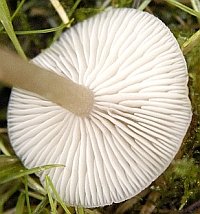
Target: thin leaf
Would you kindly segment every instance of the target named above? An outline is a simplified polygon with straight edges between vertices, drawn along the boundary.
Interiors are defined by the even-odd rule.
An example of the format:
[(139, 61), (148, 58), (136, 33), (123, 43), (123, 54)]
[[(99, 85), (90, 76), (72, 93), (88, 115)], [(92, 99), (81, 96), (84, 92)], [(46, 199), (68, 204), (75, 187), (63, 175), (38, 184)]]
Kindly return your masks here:
[(50, 186), (49, 185), (48, 176), (45, 177), (46, 188), (49, 200), (49, 201), (51, 208), (51, 212), (54, 214), (56, 214), (56, 207), (55, 207), (51, 193)]
[(51, 3), (56, 11), (63, 22), (65, 24), (69, 23), (69, 19), (66, 12), (65, 11), (62, 5), (59, 1), (60, 0), (50, 0)]
[(28, 180), (26, 175), (25, 177), (25, 195), (26, 201), (28, 212), (29, 214), (33, 213), (31, 211), (30, 201), (29, 198), (28, 185)]
[(19, 162), (19, 159), (15, 156), (0, 155), (0, 170), (7, 167), (8, 166)]
[(6, 183), (7, 182), (18, 178), (23, 176), (31, 174), (36, 173), (49, 169), (56, 167), (63, 167), (63, 165), (57, 164), (53, 165), (49, 165), (37, 167), (30, 169), (28, 169), (24, 168), (24, 167), (16, 157), (10, 156), (0, 156), (0, 184)]
[(0, 149), (2, 152), (4, 154), (8, 156), (12, 155), (10, 153), (4, 144), (3, 140), (4, 139), (0, 138)]
[(144, 0), (138, 8), (138, 10), (139, 10), (143, 11), (151, 2), (153, 0)]
[(132, 7), (136, 9), (138, 9), (139, 6), (141, 2), (141, 0), (134, 0), (132, 4)]
[(18, 189), (20, 185), (20, 184), (21, 183), (18, 182), (14, 183), (14, 185), (11, 185), (9, 189), (5, 193), (1, 194), (0, 203), (0, 213), (2, 213), (1, 211), (3, 210), (3, 206), (6, 201), (8, 201), (8, 200)]
[(24, 213), (24, 209), (25, 199), (25, 194), (23, 193), (22, 192), (18, 198), (17, 204), (16, 207), (16, 214), (20, 214)]
[(76, 213), (79, 214), (84, 214), (85, 213), (83, 208), (81, 207), (76, 207)]
[(46, 195), (46, 191), (45, 190), (41, 185), (41, 184), (36, 181), (36, 180), (29, 176), (28, 177), (28, 184), (29, 188), (30, 188), (39, 193), (42, 195)]
[[(46, 197), (35, 192), (33, 192), (29, 190), (28, 193), (30, 197), (40, 200), (43, 200), (43, 198)], [(25, 190), (22, 190), (23, 193), (25, 193)]]
[(194, 10), (189, 7), (188, 7), (183, 4), (182, 4), (179, 2), (175, 0), (165, 0), (165, 1), (174, 6), (179, 8), (184, 11), (190, 14), (199, 18), (200, 18), (200, 12)]
[(59, 30), (63, 30), (66, 26), (67, 27), (68, 23), (67, 26), (66, 24), (62, 24), (57, 27), (46, 29), (38, 30), (22, 31), (15, 31), (15, 34), (18, 35), (26, 35), (37, 34), (41, 34), (55, 32)]
[(183, 52), (184, 55), (191, 51), (196, 45), (200, 43), (200, 30), (199, 30), (194, 34), (183, 44), (181, 48)]
[(76, 0), (76, 1), (71, 9), (68, 13), (69, 17), (71, 17), (75, 11), (81, 1), (82, 0)]
[[(200, 11), (200, 1), (198, 0), (191, 0), (191, 2), (192, 6), (195, 11)], [(200, 24), (200, 20), (198, 17), (198, 21)]]
[(53, 193), (54, 194), (56, 199), (60, 204), (67, 214), (72, 214), (70, 212), (63, 201), (62, 200), (56, 190), (52, 182), (49, 177), (50, 176), (46, 176), (45, 180), (46, 178), (46, 184), (49, 189), (50, 186)]
[(9, 9), (7, 5), (6, 0), (1, 0), (0, 3), (0, 20), (13, 44), (18, 53), (22, 58), (26, 59), (26, 55), (25, 55), (23, 50), (14, 32), (14, 31), (12, 23), (10, 14)]
[(11, 18), (11, 20), (13, 20), (22, 7), (26, 0), (22, 0), (19, 4), (17, 8), (13, 14)]
[[(27, 35), (38, 34), (42, 34), (54, 32), (61, 31), (61, 33), (63, 29), (68, 27), (68, 25), (72, 23), (74, 20), (73, 18), (69, 23), (65, 24), (62, 24), (57, 27), (47, 29), (35, 30), (19, 31), (15, 31), (15, 34), (18, 35)], [(1, 33), (5, 33), (7, 32), (3, 32)]]
[(42, 212), (45, 207), (48, 203), (49, 202), (48, 197), (44, 197), (42, 201), (41, 201), (33, 212), (32, 214), (38, 214)]
[(200, 11), (200, 1), (198, 0), (191, 0), (191, 3), (194, 9), (194, 10), (199, 11)]

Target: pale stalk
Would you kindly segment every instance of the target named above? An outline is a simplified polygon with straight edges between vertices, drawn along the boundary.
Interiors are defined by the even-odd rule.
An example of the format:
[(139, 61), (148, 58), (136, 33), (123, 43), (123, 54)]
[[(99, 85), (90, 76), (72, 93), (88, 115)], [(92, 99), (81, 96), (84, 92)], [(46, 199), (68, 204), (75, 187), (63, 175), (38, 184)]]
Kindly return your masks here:
[(16, 55), (4, 50), (0, 50), (0, 82), (8, 86), (23, 89), (32, 92), (65, 108), (71, 112), (79, 116), (87, 116), (90, 112), (93, 106), (93, 93), (87, 88), (81, 85), (75, 83), (68, 78), (60, 76), (43, 68), (41, 68), (31, 63), (25, 61)]

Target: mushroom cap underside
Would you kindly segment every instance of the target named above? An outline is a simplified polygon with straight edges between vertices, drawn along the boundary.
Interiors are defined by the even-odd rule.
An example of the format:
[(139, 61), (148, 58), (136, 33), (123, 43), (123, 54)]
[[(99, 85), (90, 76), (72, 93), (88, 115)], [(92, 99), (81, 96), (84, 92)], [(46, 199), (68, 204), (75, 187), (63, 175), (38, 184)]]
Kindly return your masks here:
[(150, 14), (132, 9), (111, 9), (72, 27), (61, 35), (60, 39), (49, 48), (33, 59), (33, 62), (58, 74), (70, 78), (75, 82), (89, 88), (94, 94), (94, 106), (88, 117), (79, 117), (48, 100), (43, 99), (26, 91), (14, 89), (10, 99), (8, 113), (8, 127), (11, 143), (16, 153), (27, 168), (50, 164), (62, 164), (66, 167), (50, 169), (39, 174), (41, 181), (44, 185), (45, 174), (49, 175), (56, 189), (63, 200), (70, 205), (79, 205), (85, 207), (94, 207), (107, 205), (116, 202), (120, 202), (134, 196), (149, 185), (166, 169), (177, 152), (182, 142), (191, 120), (191, 106), (188, 96), (188, 90), (187, 85), (188, 79), (186, 63), (176, 40), (168, 28), (158, 19)]

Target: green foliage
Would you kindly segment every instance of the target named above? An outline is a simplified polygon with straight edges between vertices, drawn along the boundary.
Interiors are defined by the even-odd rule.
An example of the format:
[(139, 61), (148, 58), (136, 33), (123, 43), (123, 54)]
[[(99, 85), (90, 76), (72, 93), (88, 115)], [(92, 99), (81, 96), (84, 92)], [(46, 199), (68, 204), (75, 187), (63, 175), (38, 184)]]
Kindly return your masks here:
[(65, 210), (66, 214), (70, 214), (70, 212), (63, 201), (62, 200), (56, 190), (54, 186), (53, 185), (52, 181), (50, 180), (49, 176), (46, 176), (45, 180), (46, 182), (46, 186), (48, 195), (52, 210), (53, 213), (55, 211), (53, 211), (55, 207), (53, 201), (51, 194), (51, 192), (52, 190), (53, 194), (58, 202), (59, 202), (63, 209)]
[[(189, 83), (190, 95), (194, 115), (190, 130), (184, 142), (179, 160), (175, 161), (162, 177), (155, 182), (146, 192), (141, 194), (132, 201), (126, 204), (121, 204), (92, 210), (79, 208), (67, 207), (57, 193), (49, 177), (46, 177), (46, 190), (41, 186), (37, 177), (32, 174), (56, 166), (48, 166), (40, 167), (28, 170), (23, 167), (21, 163), (15, 156), (10, 146), (6, 130), (6, 110), (8, 99), (8, 93), (4, 87), (0, 86), (0, 155), (0, 214), (15, 207), (17, 214), (26, 213), (56, 213), (60, 210), (66, 213), (94, 213), (114, 213), (119, 209), (121, 214), (126, 213), (139, 213), (145, 205), (147, 198), (156, 191), (159, 192), (161, 197), (156, 202), (157, 209), (154, 213), (161, 213), (167, 210), (168, 212), (182, 210), (186, 207), (196, 202), (200, 197), (200, 46), (199, 37), (192, 37), (199, 28), (199, 22), (200, 12), (196, 11), (199, 6), (197, 1), (188, 1), (187, 6), (182, 4), (178, 1), (173, 0), (159, 1), (144, 0), (139, 9), (146, 9), (163, 20), (172, 30), (183, 49), (187, 46), (189, 49), (185, 56), (187, 61), (190, 79)], [(0, 0), (0, 19), (2, 24), (0, 24), (0, 43), (5, 44), (10, 47), (15, 49), (21, 56), (31, 58), (38, 54), (43, 49), (49, 46), (69, 25), (64, 25), (49, 1), (29, 0), (30, 1), (22, 0), (15, 1), (9, 0)], [(84, 20), (104, 10), (103, 4), (105, 0), (60, 0), (61, 3), (65, 9), (72, 25)], [(106, 6), (121, 7), (129, 7), (141, 1), (133, 0), (110, 0)], [(10, 202), (11, 197), (14, 201)]]
[(50, 165), (42, 166), (30, 169), (26, 169), (21, 163), (17, 157), (11, 156), (1, 155), (0, 158), (0, 184), (5, 184), (3, 183), (9, 182), (13, 180), (21, 177), (24, 176), (35, 173), (38, 173), (45, 170), (56, 167), (62, 167), (62, 165)]
[(183, 4), (182, 4), (179, 2), (175, 0), (165, 0), (165, 1), (174, 6), (179, 8), (183, 11), (187, 12), (187, 13), (197, 17), (200, 18), (200, 12), (194, 10), (189, 7), (188, 7)]
[(131, 7), (132, 3), (133, 5), (133, 0), (117, 0), (113, 1), (113, 6), (116, 7), (122, 8), (123, 7)]
[(79, 22), (84, 20), (92, 16), (97, 14), (102, 11), (102, 9), (96, 8), (79, 8), (79, 10), (78, 8), (74, 14), (75, 19)]
[[(197, 197), (198, 199), (200, 196), (200, 168), (198, 164), (196, 164), (194, 159), (190, 158), (182, 158), (184, 159), (177, 160), (173, 165), (172, 169), (167, 171), (165, 174), (165, 182), (169, 185), (163, 187), (161, 191), (162, 195), (162, 200), (160, 201), (160, 205), (163, 206), (171, 206), (171, 209), (174, 208), (181, 210), (182, 210), (185, 205), (190, 201), (190, 202), (195, 201)], [(173, 198), (173, 203), (168, 199)]]
[(7, 5), (6, 0), (1, 0), (0, 3), (0, 20), (6, 31), (8, 36), (9, 36), (12, 42), (20, 56), (24, 58), (25, 60), (26, 58), (26, 57), (22, 48), (14, 32), (14, 30), (12, 24), (12, 20), (10, 14), (9, 9)]
[(197, 129), (196, 133), (199, 141), (199, 130), (200, 112), (200, 68), (199, 64), (200, 60), (200, 43), (197, 44), (187, 55), (186, 57), (189, 71), (190, 82), (189, 86), (190, 90), (190, 97), (192, 102), (194, 118), (196, 123)]
[(175, 171), (174, 169), (176, 179), (181, 178), (183, 183), (184, 191), (184, 193), (181, 199), (181, 204), (179, 209), (182, 209), (185, 205), (189, 199), (194, 199), (198, 196), (200, 196), (200, 168), (195, 162), (193, 159), (189, 159), (185, 158), (184, 159), (177, 161)]
[(25, 199), (25, 194), (24, 193), (20, 193), (20, 194), (17, 201), (16, 208), (16, 214), (19, 214), (24, 213)]

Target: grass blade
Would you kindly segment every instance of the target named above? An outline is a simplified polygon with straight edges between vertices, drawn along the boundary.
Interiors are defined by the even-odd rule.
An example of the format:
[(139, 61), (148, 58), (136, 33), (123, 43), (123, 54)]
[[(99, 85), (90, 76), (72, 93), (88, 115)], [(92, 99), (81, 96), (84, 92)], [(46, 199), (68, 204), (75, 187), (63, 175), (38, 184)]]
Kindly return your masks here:
[(174, 6), (177, 7), (182, 10), (190, 14), (199, 18), (200, 18), (200, 12), (194, 10), (189, 7), (188, 7), (181, 3), (175, 0), (165, 0), (165, 1)]
[(151, 2), (153, 0), (144, 0), (138, 8), (138, 10), (139, 10), (143, 11)]
[(14, 184), (14, 185), (11, 184), (10, 188), (5, 192), (1, 194), (0, 203), (0, 213), (4, 213), (2, 212), (4, 204), (4, 203), (8, 201), (11, 196), (17, 191), (18, 191), (20, 184), (21, 183), (17, 182), (15, 183)]
[(25, 195), (26, 201), (28, 212), (29, 214), (33, 213), (31, 211), (30, 201), (29, 199), (28, 186), (28, 180), (26, 175), (25, 177)]
[(31, 174), (36, 173), (49, 169), (56, 167), (62, 167), (63, 165), (56, 164), (54, 165), (49, 165), (37, 167), (30, 169), (26, 169), (16, 157), (12, 156), (6, 156), (2, 155), (1, 157), (0, 155), (0, 184), (6, 183), (7, 182), (18, 178), (23, 176)]
[(85, 212), (84, 213), (84, 208), (80, 207), (76, 207), (76, 213), (79, 214), (84, 214)]
[(71, 17), (75, 11), (81, 1), (82, 0), (76, 0), (76, 1), (71, 9), (68, 13), (69, 17)]
[(51, 3), (58, 14), (63, 22), (65, 24), (69, 23), (69, 19), (63, 7), (59, 1), (60, 0), (50, 0)]
[(0, 3), (0, 20), (13, 44), (15, 48), (18, 53), (22, 58), (26, 59), (26, 56), (16, 36), (14, 32), (13, 26), (12, 23), (10, 14), (9, 9), (7, 5), (6, 0), (1, 0)]
[(62, 29), (66, 28), (69, 23), (67, 24), (62, 24), (57, 27), (46, 29), (37, 30), (23, 31), (15, 31), (15, 34), (18, 35), (24, 35), (39, 34), (48, 33), (55, 32), (59, 30), (64, 30)]
[(45, 207), (49, 202), (48, 197), (44, 197), (44, 198), (38, 205), (35, 209), (32, 214), (38, 214), (42, 212)]
[(48, 176), (45, 177), (46, 188), (49, 200), (50, 206), (51, 206), (51, 210), (53, 214), (56, 214), (56, 208), (52, 197), (49, 183)]
[(11, 155), (7, 148), (6, 147), (2, 138), (0, 138), (0, 149), (2, 153), (8, 156), (10, 156)]
[(194, 10), (199, 11), (200, 11), (200, 1), (198, 0), (191, 0), (191, 3), (194, 9)]
[(30, 176), (28, 176), (27, 180), (28, 178), (28, 184), (29, 188), (30, 188), (36, 192), (38, 192), (40, 194), (44, 196), (45, 194), (46, 196), (46, 191), (45, 190), (41, 185), (40, 183), (35, 180), (37, 179), (34, 179)]
[(24, 4), (26, 0), (22, 0), (19, 4), (17, 8), (13, 14), (11, 18), (11, 20), (13, 20), (22, 7)]
[(48, 189), (49, 191), (49, 187), (50, 187), (52, 191), (55, 196), (56, 199), (60, 204), (67, 214), (71, 214), (71, 213), (68, 209), (65, 204), (60, 197), (55, 188), (52, 182), (49, 177), (50, 176), (46, 176), (45, 180), (46, 178), (46, 186)]
[[(43, 200), (43, 199), (45, 196), (39, 194), (33, 191), (28, 190), (30, 191), (28, 192), (30, 197), (34, 198), (38, 200)], [(20, 190), (24, 193), (25, 193), (25, 190)], [(28, 188), (29, 186), (29, 181), (28, 183)]]
[(191, 51), (194, 47), (200, 43), (200, 30), (199, 30), (194, 34), (183, 44), (181, 48), (183, 52), (184, 55)]
[(24, 213), (24, 209), (25, 199), (25, 194), (23, 193), (22, 192), (18, 198), (17, 204), (16, 207), (16, 214), (20, 214)]

